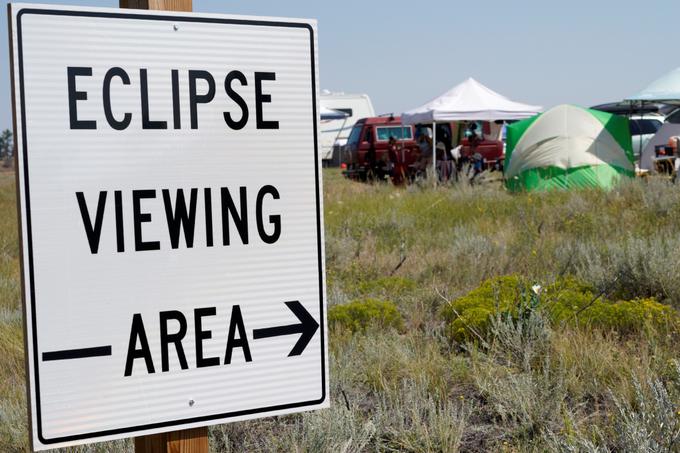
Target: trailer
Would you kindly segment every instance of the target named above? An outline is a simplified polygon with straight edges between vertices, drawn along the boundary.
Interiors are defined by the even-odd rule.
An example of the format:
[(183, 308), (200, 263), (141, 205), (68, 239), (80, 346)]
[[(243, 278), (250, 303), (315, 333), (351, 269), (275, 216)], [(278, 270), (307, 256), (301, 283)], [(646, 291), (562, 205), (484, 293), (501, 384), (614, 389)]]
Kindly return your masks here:
[(320, 153), (323, 165), (336, 167), (340, 165), (340, 153), (341, 149), (346, 143), (350, 132), (356, 121), (361, 118), (376, 116), (370, 99), (367, 94), (349, 94), (324, 90), (320, 96), (320, 103), (321, 107), (341, 112), (347, 114), (346, 118), (323, 120), (321, 121), (320, 136)]

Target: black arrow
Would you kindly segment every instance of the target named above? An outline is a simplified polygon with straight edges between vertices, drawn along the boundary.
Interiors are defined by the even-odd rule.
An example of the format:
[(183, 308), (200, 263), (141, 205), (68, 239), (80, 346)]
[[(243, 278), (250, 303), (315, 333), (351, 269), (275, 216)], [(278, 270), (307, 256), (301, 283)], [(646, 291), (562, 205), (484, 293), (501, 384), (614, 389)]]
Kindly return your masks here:
[(288, 307), (296, 316), (300, 320), (300, 324), (294, 324), (253, 330), (253, 336), (255, 340), (260, 339), (299, 333), (301, 334), (298, 340), (288, 356), (296, 356), (302, 353), (312, 338), (319, 327), (318, 323), (310, 314), (299, 301), (289, 301), (285, 303)]

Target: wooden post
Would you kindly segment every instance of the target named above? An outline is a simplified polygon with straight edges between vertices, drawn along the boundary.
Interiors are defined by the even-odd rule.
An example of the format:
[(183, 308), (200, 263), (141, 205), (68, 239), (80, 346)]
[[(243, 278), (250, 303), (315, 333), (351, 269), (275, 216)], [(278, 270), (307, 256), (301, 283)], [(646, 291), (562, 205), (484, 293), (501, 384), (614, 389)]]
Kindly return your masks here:
[(119, 6), (122, 8), (145, 9), (175, 11), (185, 11), (189, 12), (192, 11), (192, 0), (119, 0)]
[[(208, 431), (206, 427), (181, 430), (159, 434), (137, 437), (135, 439), (135, 453), (208, 453)], [(119, 6), (122, 8), (145, 9), (176, 11), (192, 11), (192, 0), (119, 0)]]
[(159, 434), (137, 437), (135, 439), (135, 453), (208, 453), (208, 438), (207, 427), (199, 428), (182, 430)]

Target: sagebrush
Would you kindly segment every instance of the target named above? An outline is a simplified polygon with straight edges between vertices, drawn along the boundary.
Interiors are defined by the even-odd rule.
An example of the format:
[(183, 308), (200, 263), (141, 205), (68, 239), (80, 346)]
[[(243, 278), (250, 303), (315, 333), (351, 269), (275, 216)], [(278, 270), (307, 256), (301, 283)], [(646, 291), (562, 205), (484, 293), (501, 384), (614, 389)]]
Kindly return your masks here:
[[(396, 187), (355, 183), (343, 179), (335, 169), (324, 171), (324, 199), (329, 306), (337, 316), (329, 332), (331, 409), (212, 427), (210, 437), (212, 451), (317, 452), (412, 451), (417, 452), (680, 451), (677, 440), (680, 401), (678, 393), (676, 310), (680, 305), (680, 253), (680, 189), (661, 179), (625, 182), (611, 191), (587, 190), (510, 196), (498, 184)], [(28, 448), (25, 401), (16, 210), (13, 174), (0, 174), (0, 451), (24, 451)], [(132, 451), (130, 440), (79, 447), (69, 451)]]

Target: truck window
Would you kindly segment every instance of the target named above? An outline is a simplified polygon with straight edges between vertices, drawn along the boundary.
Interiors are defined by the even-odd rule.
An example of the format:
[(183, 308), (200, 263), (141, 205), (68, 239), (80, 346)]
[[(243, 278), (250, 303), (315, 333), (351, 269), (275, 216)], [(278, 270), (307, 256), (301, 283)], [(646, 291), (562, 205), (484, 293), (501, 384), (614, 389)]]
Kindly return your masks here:
[(653, 119), (631, 119), (629, 123), (631, 135), (646, 135), (655, 134), (662, 125), (661, 121)]
[(680, 109), (677, 109), (670, 114), (665, 118), (665, 122), (675, 124), (680, 124)]
[(356, 124), (352, 129), (348, 138), (347, 144), (350, 145), (357, 145), (359, 142), (360, 137), (363, 126), (363, 122), (362, 124)]
[(412, 135), (412, 130), (410, 126), (378, 126), (376, 129), (378, 141), (388, 141), (391, 136), (398, 140), (406, 139), (407, 140), (411, 140), (413, 136)]

